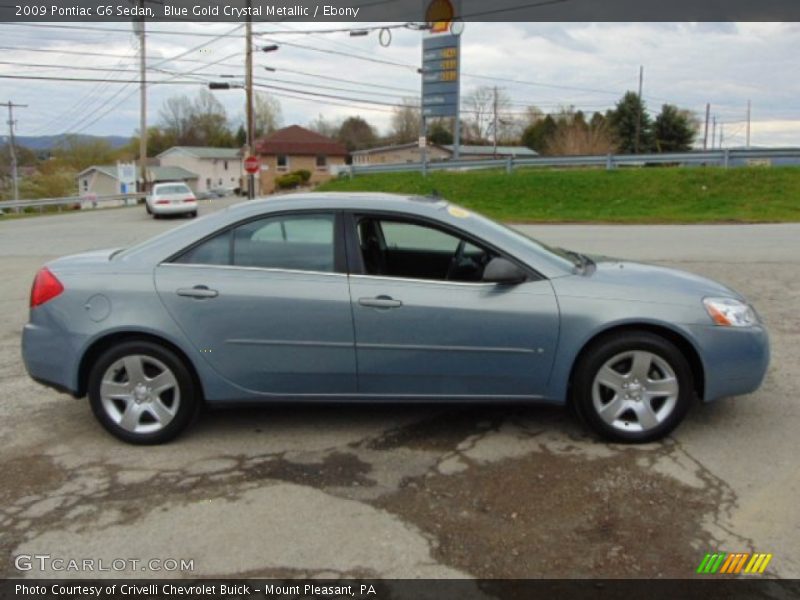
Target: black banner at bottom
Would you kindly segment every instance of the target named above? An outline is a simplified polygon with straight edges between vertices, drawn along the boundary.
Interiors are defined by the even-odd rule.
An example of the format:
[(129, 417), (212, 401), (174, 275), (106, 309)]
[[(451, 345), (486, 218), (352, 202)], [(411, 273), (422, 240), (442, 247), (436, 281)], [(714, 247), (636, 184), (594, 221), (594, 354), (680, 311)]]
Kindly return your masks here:
[(800, 580), (786, 580), (714, 577), (701, 579), (673, 580), (598, 580), (586, 579), (564, 580), (387, 580), (373, 579), (329, 580), (315, 579), (179, 580), (97, 579), (91, 580), (29, 579), (8, 579), (0, 581), (0, 599), (57, 600), (110, 599), (142, 600), (182, 598), (196, 600), (275, 600), (279, 599), (358, 600), (460, 600), (499, 599), (520, 600), (572, 598), (590, 600), (606, 600), (620, 598), (657, 600), (664, 599), (696, 600), (763, 599), (789, 600), (800, 598)]

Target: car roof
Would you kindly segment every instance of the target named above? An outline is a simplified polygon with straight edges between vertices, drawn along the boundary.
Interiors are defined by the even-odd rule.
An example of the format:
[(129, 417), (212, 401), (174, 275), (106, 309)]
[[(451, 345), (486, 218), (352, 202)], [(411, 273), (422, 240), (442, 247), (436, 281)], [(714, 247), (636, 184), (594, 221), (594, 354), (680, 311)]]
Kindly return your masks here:
[(258, 213), (294, 209), (310, 209), (314, 208), (327, 209), (362, 210), (395, 210), (412, 213), (421, 213), (446, 206), (449, 202), (437, 196), (408, 195), (373, 192), (311, 192), (309, 193), (296, 193), (279, 195), (247, 201), (233, 205), (226, 210), (231, 212)]

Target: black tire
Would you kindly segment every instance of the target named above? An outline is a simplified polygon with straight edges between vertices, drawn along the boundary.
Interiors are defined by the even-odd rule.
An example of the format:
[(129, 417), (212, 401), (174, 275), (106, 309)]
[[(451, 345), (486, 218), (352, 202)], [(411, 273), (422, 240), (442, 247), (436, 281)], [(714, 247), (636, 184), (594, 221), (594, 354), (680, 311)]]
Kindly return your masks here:
[[(694, 387), (692, 371), (686, 357), (672, 342), (658, 335), (643, 331), (632, 331), (607, 336), (596, 341), (584, 352), (575, 367), (570, 396), (571, 408), (589, 428), (607, 440), (626, 443), (646, 443), (661, 439), (677, 427), (687, 413), (694, 399)], [(659, 367), (656, 361), (660, 358), (672, 370), (677, 381), (678, 390), (672, 407), (658, 424), (644, 431), (624, 430), (607, 422), (600, 416), (593, 397), (595, 380), (601, 367), (618, 356), (638, 351), (655, 355), (654, 362), (657, 376)], [(651, 408), (657, 402), (664, 402), (663, 408), (668, 401), (661, 398), (646, 401)], [(631, 410), (622, 412), (622, 417), (629, 413), (638, 420), (637, 413)], [(629, 425), (634, 428), (643, 426), (630, 419)], [(620, 418), (624, 427), (626, 418)]]
[(149, 205), (145, 202), (146, 211), (149, 216), (150, 214), (151, 216), (152, 212)]
[[(90, 372), (88, 380), (88, 396), (93, 413), (106, 430), (116, 437), (131, 444), (146, 445), (165, 443), (177, 437), (188, 425), (196, 414), (201, 403), (200, 392), (187, 366), (174, 352), (158, 344), (143, 340), (132, 340), (109, 348), (97, 359)], [(170, 370), (177, 384), (178, 403), (171, 421), (157, 431), (143, 433), (130, 431), (122, 427), (114, 420), (105, 407), (100, 390), (103, 378), (109, 368), (124, 357), (141, 356), (148, 360), (153, 359)]]
[(197, 211), (195, 211), (188, 214), (189, 218), (196, 218), (198, 214)]

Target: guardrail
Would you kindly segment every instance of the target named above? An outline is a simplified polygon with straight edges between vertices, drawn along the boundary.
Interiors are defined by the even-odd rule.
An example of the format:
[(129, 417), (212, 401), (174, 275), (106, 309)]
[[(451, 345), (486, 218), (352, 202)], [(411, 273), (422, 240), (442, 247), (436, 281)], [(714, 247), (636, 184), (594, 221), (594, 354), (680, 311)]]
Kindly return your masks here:
[(53, 206), (61, 207), (67, 205), (81, 204), (90, 202), (95, 206), (106, 202), (144, 198), (146, 194), (140, 193), (131, 193), (129, 194), (121, 194), (102, 196), (96, 196), (92, 195), (37, 199), (33, 200), (20, 200), (0, 201), (0, 210), (7, 209), (14, 209), (37, 208), (42, 211), (44, 207)]
[(730, 149), (677, 153), (662, 153), (654, 154), (575, 156), (490, 159), (420, 162), (396, 164), (364, 165), (352, 165), (344, 172), (348, 176), (375, 173), (408, 172), (420, 171), (423, 175), (429, 171), (450, 170), (503, 169), (510, 174), (515, 168), (546, 167), (602, 167), (610, 170), (618, 167), (672, 164), (684, 166), (720, 166), (724, 168), (746, 166), (753, 164), (771, 164), (775, 161), (785, 161), (792, 164), (800, 165), (800, 148), (788, 148), (784, 149)]

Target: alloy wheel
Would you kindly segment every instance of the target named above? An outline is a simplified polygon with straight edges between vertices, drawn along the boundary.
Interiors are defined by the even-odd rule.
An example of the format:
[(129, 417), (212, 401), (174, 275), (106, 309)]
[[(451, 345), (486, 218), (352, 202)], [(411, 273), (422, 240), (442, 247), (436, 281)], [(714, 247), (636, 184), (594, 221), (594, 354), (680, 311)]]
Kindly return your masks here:
[(175, 374), (161, 361), (151, 356), (138, 354), (126, 356), (115, 361), (108, 367), (103, 375), (100, 386), (100, 396), (103, 409), (112, 421), (128, 432), (140, 434), (153, 433), (162, 430), (176, 417), (180, 404), (180, 388)]
[(592, 403), (597, 415), (607, 424), (617, 430), (627, 432), (648, 432), (662, 424), (673, 412), (677, 404), (680, 390), (679, 382), (674, 370), (667, 361), (655, 353), (643, 350), (633, 350), (617, 354), (605, 362), (595, 375), (592, 387)]

